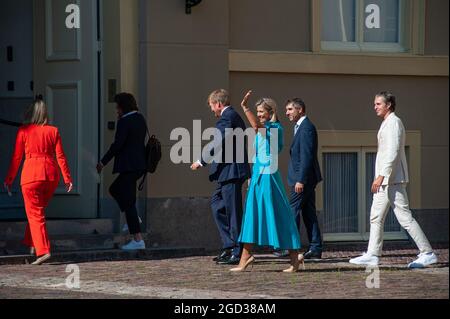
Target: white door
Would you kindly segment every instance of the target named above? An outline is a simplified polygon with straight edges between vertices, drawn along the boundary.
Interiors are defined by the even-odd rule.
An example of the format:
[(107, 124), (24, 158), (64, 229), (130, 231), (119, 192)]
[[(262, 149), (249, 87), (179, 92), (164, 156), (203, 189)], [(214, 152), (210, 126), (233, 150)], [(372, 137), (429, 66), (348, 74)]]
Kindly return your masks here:
[[(98, 112), (99, 108), (98, 89), (97, 0), (34, 0), (34, 65), (33, 70), (35, 94), (43, 94), (48, 106), (52, 124), (57, 126), (60, 131), (64, 148), (69, 164), (74, 182), (74, 189), (72, 194), (66, 194), (62, 180), (47, 212), (47, 217), (56, 218), (97, 218), (98, 178), (95, 168), (98, 157)], [(70, 29), (66, 27), (66, 19), (68, 15), (65, 8), (71, 4), (77, 4), (80, 9), (80, 29)]]

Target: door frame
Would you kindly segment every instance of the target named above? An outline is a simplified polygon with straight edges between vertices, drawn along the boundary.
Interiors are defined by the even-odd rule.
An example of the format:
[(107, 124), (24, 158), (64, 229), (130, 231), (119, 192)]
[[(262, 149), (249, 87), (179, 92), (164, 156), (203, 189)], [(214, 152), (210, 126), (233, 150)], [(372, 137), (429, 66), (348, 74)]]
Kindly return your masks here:
[[(99, 142), (98, 161), (107, 150), (113, 141), (115, 133), (114, 129), (109, 128), (109, 122), (116, 122), (117, 118), (114, 101), (112, 99), (115, 93), (128, 92), (134, 95), (137, 99), (142, 113), (146, 115), (146, 106), (140, 104), (139, 79), (139, 20), (140, 16), (139, 5), (139, 0), (114, 1), (108, 0), (97, 0), (99, 9), (99, 50), (101, 54), (100, 76), (99, 115)], [(98, 202), (99, 218), (108, 218), (114, 221), (116, 230), (120, 229), (121, 214), (117, 205), (110, 195), (108, 189), (115, 177), (112, 173), (112, 163), (104, 168), (100, 180)], [(138, 195), (138, 206), (144, 213), (143, 219), (145, 228), (146, 200), (146, 190)], [(109, 83), (115, 83), (111, 87)]]

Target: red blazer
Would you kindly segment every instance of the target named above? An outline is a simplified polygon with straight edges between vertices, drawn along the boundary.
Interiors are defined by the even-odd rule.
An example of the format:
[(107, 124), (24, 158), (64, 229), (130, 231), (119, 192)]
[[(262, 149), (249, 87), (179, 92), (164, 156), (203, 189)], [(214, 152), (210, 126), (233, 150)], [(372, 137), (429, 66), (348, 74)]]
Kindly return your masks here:
[(21, 185), (39, 181), (59, 181), (60, 177), (58, 166), (61, 170), (65, 184), (72, 183), (72, 180), (66, 157), (63, 150), (60, 134), (57, 128), (49, 125), (27, 125), (19, 128), (16, 139), (15, 149), (5, 182), (6, 184), (11, 185), (16, 177), (19, 168), (25, 153), (25, 160), (22, 171), (21, 180)]

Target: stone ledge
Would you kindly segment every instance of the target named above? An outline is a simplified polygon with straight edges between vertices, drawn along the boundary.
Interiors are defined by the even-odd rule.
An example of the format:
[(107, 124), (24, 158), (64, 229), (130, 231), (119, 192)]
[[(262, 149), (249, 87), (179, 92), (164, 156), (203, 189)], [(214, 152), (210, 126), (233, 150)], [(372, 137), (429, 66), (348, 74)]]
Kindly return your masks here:
[[(107, 250), (75, 251), (53, 254), (49, 264), (56, 263), (77, 263), (99, 261), (111, 261), (134, 260), (142, 260), (163, 259), (187, 257), (204, 255), (206, 251), (202, 248), (192, 248), (187, 247), (183, 248), (158, 248), (135, 251), (126, 251), (115, 249)], [(0, 256), (0, 265), (7, 265), (30, 264), (35, 260), (36, 256), (26, 255), (18, 255), (14, 256)]]

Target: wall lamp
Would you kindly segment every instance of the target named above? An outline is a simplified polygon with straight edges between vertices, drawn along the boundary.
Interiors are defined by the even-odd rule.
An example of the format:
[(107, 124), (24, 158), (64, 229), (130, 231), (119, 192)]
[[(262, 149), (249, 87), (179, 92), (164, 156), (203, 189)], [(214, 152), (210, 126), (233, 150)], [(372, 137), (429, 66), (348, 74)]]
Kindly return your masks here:
[(185, 0), (186, 2), (186, 14), (191, 14), (192, 11), (191, 8), (199, 4), (202, 0)]

